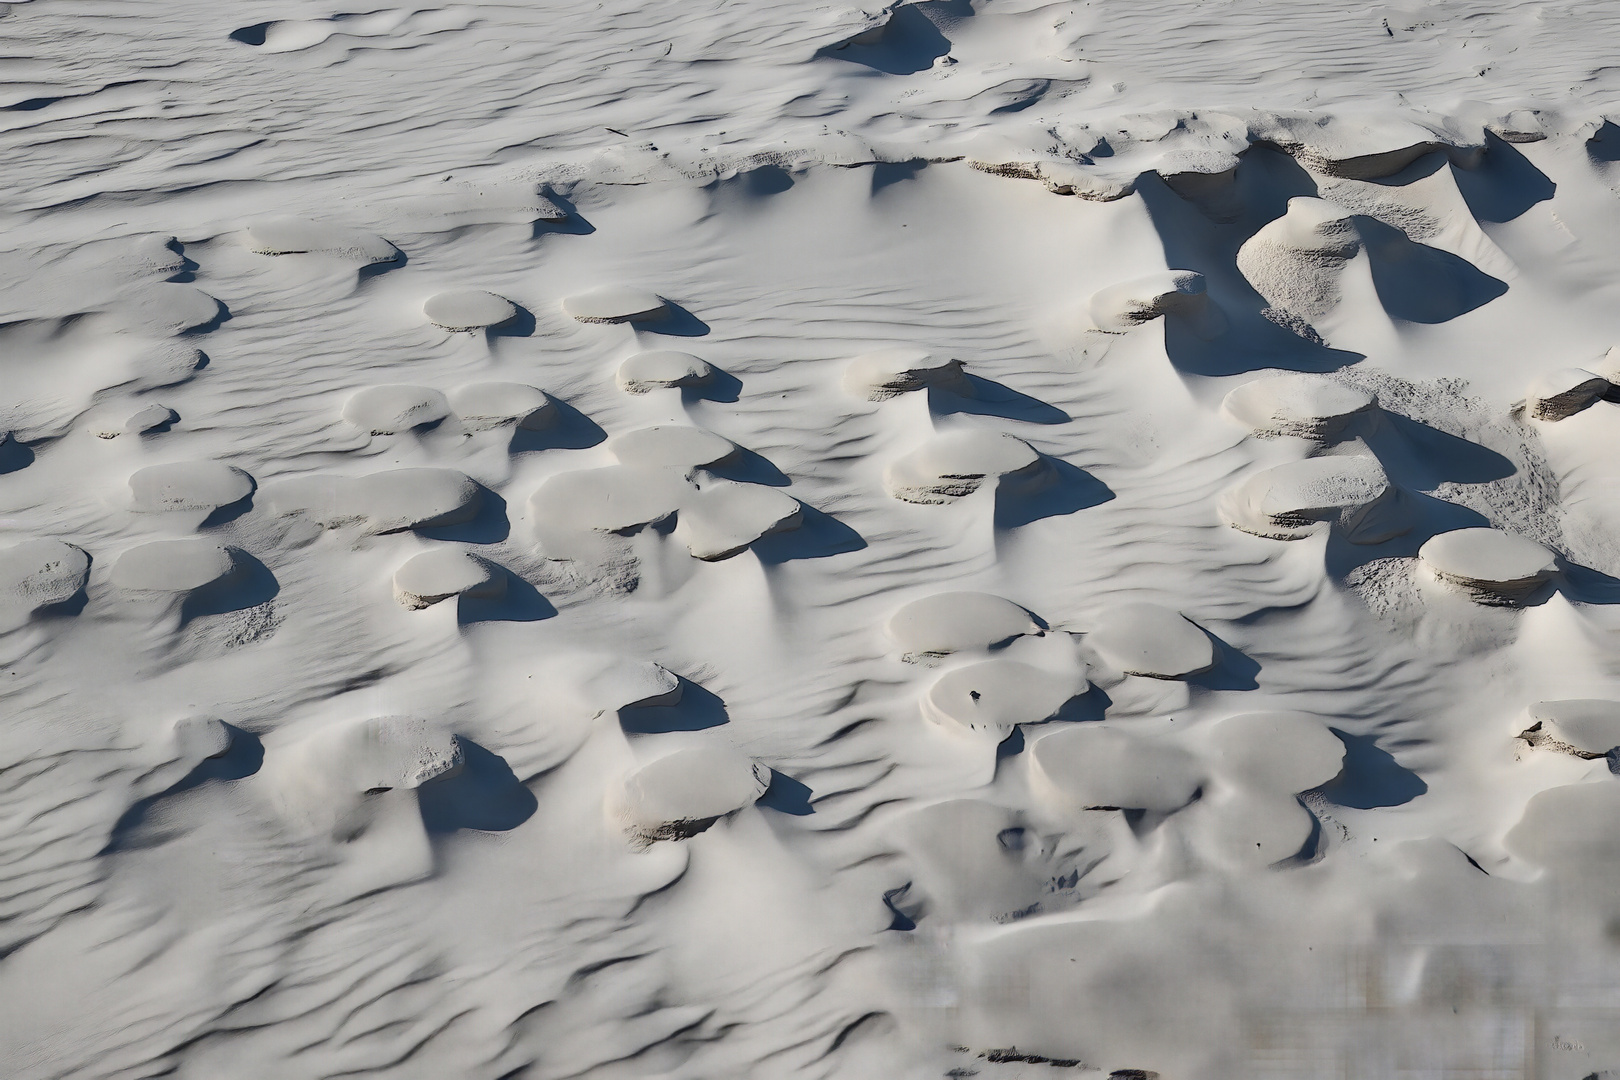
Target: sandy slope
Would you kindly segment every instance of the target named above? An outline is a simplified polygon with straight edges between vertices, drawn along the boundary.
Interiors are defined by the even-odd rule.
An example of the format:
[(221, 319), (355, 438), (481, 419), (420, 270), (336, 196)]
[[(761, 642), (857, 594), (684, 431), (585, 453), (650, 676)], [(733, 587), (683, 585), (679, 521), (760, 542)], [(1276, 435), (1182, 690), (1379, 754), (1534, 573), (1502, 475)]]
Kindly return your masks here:
[(1312, 1077), (1583, 1080), (1620, 1071), (1615, 889), (1620, 602), (1617, 242), (1616, 16), (1600, 5), (1053, 3), (939, 0), (879, 10), (773, 3), (482, 4), (348, 13), (285, 0), (235, 6), (32, 0), (4, 17), (0, 338), (0, 1056), (10, 1077), (372, 1078)]

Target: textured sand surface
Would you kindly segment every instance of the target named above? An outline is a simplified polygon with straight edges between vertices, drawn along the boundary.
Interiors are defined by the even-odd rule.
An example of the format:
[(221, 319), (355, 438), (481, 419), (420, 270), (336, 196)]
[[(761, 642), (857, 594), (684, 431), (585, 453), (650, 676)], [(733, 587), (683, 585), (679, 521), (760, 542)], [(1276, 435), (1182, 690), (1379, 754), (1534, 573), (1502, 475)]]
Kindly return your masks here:
[(7, 1077), (210, 1080), (964, 1080), (1589, 1080), (1620, 1076), (1620, 125), (1620, 5), (1450, 1), (1357, 7), (1306, 0), (934, 0), (867, 7), (760, 0), (505, 2), (343, 11), (314, 0), (26, 0), (0, 9), (0, 870), (0, 1073)]

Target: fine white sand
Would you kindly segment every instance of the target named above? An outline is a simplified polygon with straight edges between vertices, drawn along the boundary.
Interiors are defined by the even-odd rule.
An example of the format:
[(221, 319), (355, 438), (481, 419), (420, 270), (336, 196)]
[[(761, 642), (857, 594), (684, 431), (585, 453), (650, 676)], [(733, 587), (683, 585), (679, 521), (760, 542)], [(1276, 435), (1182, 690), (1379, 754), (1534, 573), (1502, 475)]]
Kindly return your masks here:
[(1620, 1063), (1620, 6), (1602, 3), (1028, 0), (377, 5), (27, 0), (0, 5), (0, 820), (0, 1080), (1614, 1080)]

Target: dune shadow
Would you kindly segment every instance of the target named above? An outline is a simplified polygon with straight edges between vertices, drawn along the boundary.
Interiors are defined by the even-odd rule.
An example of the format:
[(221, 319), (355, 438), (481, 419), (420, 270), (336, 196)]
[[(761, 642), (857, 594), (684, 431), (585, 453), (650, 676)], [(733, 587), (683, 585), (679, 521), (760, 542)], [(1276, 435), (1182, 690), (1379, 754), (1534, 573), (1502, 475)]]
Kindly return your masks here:
[(955, 414), (986, 415), (1035, 424), (1059, 424), (1073, 419), (1062, 409), (994, 381), (970, 374), (966, 377), (972, 394), (965, 396), (932, 386), (927, 391), (930, 412), (936, 416)]
[(713, 693), (683, 677), (678, 677), (682, 693), (679, 701), (672, 705), (657, 705), (621, 708), (618, 713), (621, 727), (626, 734), (651, 734), (701, 730), (726, 724), (729, 718), (723, 701)]
[(1552, 199), (1557, 185), (1511, 144), (1488, 132), (1485, 137), (1487, 149), (1480, 166), (1471, 170), (1453, 169), (1453, 176), (1466, 203), (1476, 219), (1496, 223), (1514, 220), (1536, 204)]
[(213, 528), (233, 521), (249, 512), (252, 508), (257, 485), (253, 480), (253, 490), (235, 502), (215, 508), (199, 525), (200, 529)]
[(710, 327), (689, 310), (667, 298), (663, 298), (668, 312), (663, 317), (634, 322), (630, 324), (635, 331), (666, 336), (685, 337), (700, 337), (710, 334)]
[(1338, 805), (1358, 809), (1370, 809), (1402, 805), (1410, 802), (1428, 790), (1426, 782), (1414, 772), (1402, 765), (1387, 751), (1378, 746), (1375, 735), (1356, 736), (1336, 728), (1329, 728), (1345, 746), (1344, 767), (1339, 776), (1317, 789), (1325, 797)]
[(1051, 719), (1058, 722), (1094, 722), (1104, 719), (1108, 708), (1113, 704), (1111, 697), (1100, 686), (1092, 685), (1084, 692), (1069, 699)]
[(783, 487), (791, 485), (791, 480), (766, 458), (754, 451), (739, 447), (737, 452), (725, 460), (704, 467), (704, 471), (721, 478), (735, 481), (775, 487)]
[(920, 3), (895, 8), (884, 24), (845, 42), (821, 49), (816, 55), (861, 65), (886, 74), (907, 75), (930, 69), (937, 59), (948, 54), (952, 44), (923, 10), (934, 8), (949, 11), (970, 6), (961, 0), (954, 3), (937, 0), (924, 0)]
[(471, 520), (457, 524), (434, 527), (419, 527), (414, 530), (418, 535), (430, 539), (463, 543), (488, 544), (501, 542), (511, 534), (506, 502), (501, 495), (479, 483), (480, 500), (477, 513)]
[(1374, 218), (1358, 215), (1355, 220), (1368, 254), (1374, 289), (1390, 317), (1419, 324), (1441, 324), (1475, 309), (1508, 292), (1508, 285), (1454, 254), (1413, 241), (1404, 232)]
[(1187, 684), (1209, 690), (1244, 691), (1258, 689), (1257, 675), (1262, 667), (1258, 662), (1207, 629), (1200, 627), (1214, 646), (1216, 657), (1215, 666), (1208, 671), (1184, 679)]
[(357, 281), (362, 283), (370, 279), (377, 277), (394, 270), (402, 268), (409, 262), (409, 258), (405, 251), (395, 246), (396, 255), (391, 259), (367, 264), (357, 268)]
[(812, 789), (801, 782), (772, 768), (770, 784), (758, 801), (758, 805), (792, 816), (808, 816), (815, 812), (811, 803)]
[(505, 578), (505, 592), (498, 598), (485, 598), (462, 595), (457, 598), (457, 619), (459, 625), (470, 625), (485, 622), (533, 622), (555, 617), (557, 609), (527, 580), (503, 567), (499, 569)]
[(176, 334), (176, 337), (185, 338), (204, 335), (215, 331), (225, 322), (232, 318), (232, 313), (227, 305), (216, 297), (210, 296), (216, 306), (216, 311), (210, 320), (190, 327)]
[(516, 313), (504, 322), (484, 328), (485, 339), (490, 342), (503, 338), (525, 338), (533, 335), (537, 325), (535, 317), (530, 310), (512, 301)]
[(254, 556), (240, 549), (232, 549), (233, 569), (224, 577), (190, 592), (182, 602), (180, 623), (183, 627), (196, 618), (226, 614), (260, 606), (273, 600), (279, 593), (279, 583), (269, 568)]
[(256, 47), (264, 45), (267, 38), (268, 29), (274, 24), (274, 20), (237, 28), (227, 35), (230, 40)]
[[(110, 830), (108, 840), (101, 855), (142, 847), (136, 836), (153, 806), (163, 799), (198, 787), (211, 781), (228, 782), (244, 779), (257, 773), (263, 762), (265, 748), (257, 736), (228, 723), (222, 723), (230, 738), (225, 751), (218, 756), (202, 760), (174, 784), (159, 793), (140, 799), (125, 810)], [(149, 838), (149, 842), (161, 843), (167, 836)]]
[(1428, 490), (1446, 482), (1476, 484), (1504, 479), (1516, 473), (1515, 463), (1497, 451), (1397, 413), (1380, 410), (1373, 423), (1366, 426), (1362, 436), (1392, 481), (1405, 487)]
[(586, 415), (562, 399), (553, 397), (556, 414), (556, 421), (540, 431), (519, 427), (515, 428), (508, 447), (509, 453), (516, 454), (555, 449), (582, 449), (597, 445), (607, 438), (605, 431)]
[(1569, 599), (1577, 602), (1603, 605), (1620, 604), (1620, 579), (1597, 569), (1578, 564), (1565, 562), (1562, 566), (1562, 590)]
[(767, 535), (755, 541), (750, 547), (763, 564), (776, 565), (795, 560), (823, 558), (860, 550), (867, 546), (865, 541), (854, 529), (835, 518), (806, 504), (801, 503), (801, 523), (799, 528)]
[(447, 834), (462, 830), (485, 832), (504, 832), (518, 827), (534, 814), (539, 804), (535, 795), (521, 783), (503, 758), (464, 736), (456, 736), (463, 756), (461, 767), (448, 774), (423, 783), (416, 792), (423, 824), (430, 834)]
[(743, 383), (739, 378), (711, 364), (712, 377), (703, 384), (680, 388), (683, 405), (689, 406), (701, 401), (709, 401), (717, 403), (731, 403), (739, 400)]
[(1324, 554), (1325, 568), (1330, 577), (1341, 581), (1353, 571), (1371, 562), (1391, 558), (1414, 558), (1423, 544), (1437, 534), (1463, 528), (1489, 526), (1489, 522), (1483, 515), (1467, 507), (1431, 496), (1419, 491), (1402, 488), (1398, 492), (1403, 518), (1412, 525), (1405, 533), (1376, 544), (1352, 544), (1338, 527), (1331, 528)]
[(0, 475), (15, 472), (27, 467), (34, 462), (36, 455), (32, 447), (15, 439), (9, 432), (0, 441)]
[(1586, 143), (1586, 149), (1589, 156), (1594, 162), (1608, 163), (1620, 160), (1620, 126), (1609, 120), (1605, 120), (1602, 124)]
[(1059, 458), (1045, 458), (1054, 473), (1045, 483), (1026, 484), (1004, 481), (998, 485), (995, 495), (994, 525), (997, 530), (1007, 530), (1020, 527), (1044, 518), (1067, 515), (1112, 500), (1116, 495), (1105, 483), (1083, 470)]

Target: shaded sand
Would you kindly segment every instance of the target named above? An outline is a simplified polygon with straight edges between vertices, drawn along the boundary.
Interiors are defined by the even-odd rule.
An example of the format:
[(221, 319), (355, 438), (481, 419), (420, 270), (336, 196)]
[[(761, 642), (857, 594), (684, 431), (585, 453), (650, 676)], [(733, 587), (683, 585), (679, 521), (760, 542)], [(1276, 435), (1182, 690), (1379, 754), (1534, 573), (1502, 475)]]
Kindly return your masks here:
[(1365, 454), (1304, 459), (1257, 472), (1223, 495), (1219, 503), (1222, 514), (1232, 527), (1263, 537), (1286, 540), (1300, 539), (1320, 529), (1324, 523), (1336, 524), (1353, 544), (1377, 544), (1409, 531), (1412, 525), (1403, 512), (1396, 493), (1376, 458)]
[(922, 701), (923, 715), (939, 725), (1005, 737), (1015, 725), (1038, 723), (1052, 718), (1072, 698), (1088, 690), (1086, 678), (1061, 675), (1013, 660), (996, 659), (956, 668), (939, 677), (927, 691)]
[(0, 633), (11, 630), (26, 623), (36, 611), (71, 601), (83, 588), (88, 576), (90, 560), (86, 552), (73, 544), (51, 539), (34, 539), (0, 549)]
[(249, 496), (256, 488), (252, 477), (242, 470), (220, 462), (198, 461), (149, 466), (133, 473), (128, 479), (133, 509), (144, 512), (211, 511), (239, 502)]
[(236, 569), (236, 560), (228, 547), (203, 539), (158, 540), (130, 548), (117, 557), (111, 568), (110, 579), (114, 585), (126, 590), (177, 593), (191, 592), (225, 578)]
[(498, 382), (478, 382), (461, 385), (450, 393), (448, 405), (470, 430), (483, 430), (514, 422), (518, 428), (534, 431), (546, 430), (556, 424), (559, 411), (554, 401), (543, 391), (524, 383)]
[(1498, 530), (1483, 527), (1459, 529), (1438, 534), (1424, 543), (1418, 553), (1418, 562), (1435, 580), (1485, 604), (1513, 604), (1524, 600), (1557, 571), (1555, 555), (1542, 545), (1526, 538)]
[(940, 504), (953, 501), (976, 491), (988, 479), (997, 480), (1014, 475), (1024, 482), (1037, 482), (1050, 467), (1031, 446), (1012, 435), (982, 429), (964, 428), (936, 434), (921, 446), (889, 464), (884, 471), (885, 484), (893, 497), (902, 501), (925, 504)]
[(358, 229), (293, 217), (265, 218), (252, 223), (246, 228), (247, 246), (256, 253), (271, 255), (314, 253), (332, 256), (365, 265), (371, 265), (396, 262), (403, 258), (402, 253), (393, 245), (379, 236)]
[(905, 655), (944, 655), (958, 651), (985, 648), (1024, 634), (1038, 632), (1038, 625), (1027, 610), (1007, 600), (987, 593), (949, 592), (925, 597), (906, 604), (891, 615), (886, 625), (887, 634)]
[(395, 599), (407, 609), (422, 609), (458, 595), (486, 599), (498, 599), (506, 593), (506, 579), (503, 570), (467, 550), (452, 548), (437, 548), (414, 556), (399, 567), (393, 574), (393, 586)]
[(843, 385), (848, 392), (864, 400), (881, 401), (904, 393), (933, 387), (960, 393), (968, 392), (970, 388), (959, 360), (933, 355), (921, 349), (896, 347), (862, 354), (849, 362), (843, 375)]
[(1610, 382), (1603, 377), (1581, 368), (1565, 368), (1541, 376), (1531, 384), (1526, 400), (1526, 410), (1533, 419), (1545, 421), (1558, 421), (1578, 413), (1603, 397), (1610, 389)]
[(1224, 412), (1259, 435), (1287, 435), (1325, 441), (1339, 436), (1355, 418), (1376, 408), (1376, 395), (1323, 376), (1303, 372), (1265, 376), (1243, 384), (1228, 393), (1222, 403)]
[(348, 422), (373, 435), (393, 434), (436, 423), (449, 416), (450, 406), (443, 393), (429, 388), (407, 385), (381, 385), (366, 388), (351, 396), (343, 407), (343, 416)]

